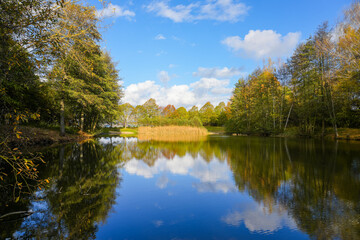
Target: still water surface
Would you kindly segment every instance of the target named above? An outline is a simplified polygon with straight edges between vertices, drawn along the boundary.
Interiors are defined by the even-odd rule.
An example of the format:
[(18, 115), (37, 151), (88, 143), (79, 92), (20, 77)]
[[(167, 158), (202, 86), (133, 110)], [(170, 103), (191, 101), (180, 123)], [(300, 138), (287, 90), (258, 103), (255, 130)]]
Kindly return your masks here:
[(167, 142), (141, 141), (135, 138), (102, 138), (82, 144), (74, 144), (50, 149), (43, 153), (47, 164), (41, 168), (42, 178), (50, 178), (50, 184), (47, 188), (35, 193), (33, 197), (25, 198), (12, 208), (33, 211), (32, 216), (1, 224), (1, 237), (52, 239), (253, 239), (360, 239), (360, 144), (348, 142), (325, 142), (318, 140), (258, 138), (211, 136), (206, 141), (184, 142)]

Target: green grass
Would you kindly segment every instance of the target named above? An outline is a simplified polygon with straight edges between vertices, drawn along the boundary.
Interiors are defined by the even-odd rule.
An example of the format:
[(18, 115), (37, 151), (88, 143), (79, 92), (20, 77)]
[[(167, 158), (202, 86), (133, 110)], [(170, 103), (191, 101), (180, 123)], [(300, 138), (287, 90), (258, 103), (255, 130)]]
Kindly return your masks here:
[(119, 136), (126, 137), (136, 137), (138, 134), (138, 128), (122, 128), (120, 129), (121, 135)]
[[(26, 126), (38, 128), (43, 129), (52, 130), (60, 132), (60, 125), (56, 124), (48, 124), (41, 122), (35, 122), (37, 123), (24, 124), (22, 125)], [(74, 135), (78, 134), (79, 129), (75, 127), (67, 126), (65, 126), (65, 132), (68, 134), (74, 134)]]
[(225, 133), (225, 127), (221, 126), (203, 126), (209, 131), (207, 132), (220, 133)]
[(360, 140), (360, 129), (346, 128), (338, 128), (338, 137), (339, 139), (356, 140)]

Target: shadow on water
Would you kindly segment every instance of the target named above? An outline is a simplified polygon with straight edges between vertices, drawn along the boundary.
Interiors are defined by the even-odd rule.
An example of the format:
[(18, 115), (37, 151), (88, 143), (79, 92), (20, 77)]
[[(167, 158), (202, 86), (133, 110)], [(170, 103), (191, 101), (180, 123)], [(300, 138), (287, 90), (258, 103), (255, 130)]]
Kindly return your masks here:
[[(140, 141), (134, 138), (105, 138), (82, 144), (77, 144), (51, 149), (44, 153), (46, 165), (41, 168), (42, 177), (51, 179), (50, 185), (45, 189), (34, 193), (34, 197), (25, 197), (18, 204), (7, 207), (13, 211), (30, 209), (35, 213), (23, 220), (2, 223), (1, 238), (12, 236), (20, 236), (24, 238), (44, 238), (53, 237), (57, 239), (67, 238), (74, 239), (84, 239), (95, 238), (100, 225), (105, 222), (117, 197), (116, 190), (122, 180), (119, 169), (130, 161), (141, 161), (151, 168), (161, 158), (170, 161), (176, 157), (183, 158), (189, 156), (194, 159), (200, 155), (208, 164), (215, 160), (227, 164), (231, 172), (238, 192), (245, 193), (270, 212), (275, 211), (284, 211), (292, 218), (298, 230), (315, 239), (360, 239), (360, 143), (338, 142), (327, 142), (305, 139), (286, 139), (212, 136), (205, 141), (180, 142)], [(221, 220), (229, 225), (238, 226), (243, 217), (235, 211)]]

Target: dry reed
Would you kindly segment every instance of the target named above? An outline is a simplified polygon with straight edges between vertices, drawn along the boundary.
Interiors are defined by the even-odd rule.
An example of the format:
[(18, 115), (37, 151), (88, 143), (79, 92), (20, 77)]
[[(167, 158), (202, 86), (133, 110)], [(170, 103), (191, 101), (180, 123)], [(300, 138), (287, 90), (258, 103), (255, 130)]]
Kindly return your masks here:
[(141, 140), (146, 140), (167, 141), (196, 141), (203, 140), (208, 134), (207, 130), (204, 128), (185, 126), (161, 126), (157, 127), (138, 127), (138, 138)]

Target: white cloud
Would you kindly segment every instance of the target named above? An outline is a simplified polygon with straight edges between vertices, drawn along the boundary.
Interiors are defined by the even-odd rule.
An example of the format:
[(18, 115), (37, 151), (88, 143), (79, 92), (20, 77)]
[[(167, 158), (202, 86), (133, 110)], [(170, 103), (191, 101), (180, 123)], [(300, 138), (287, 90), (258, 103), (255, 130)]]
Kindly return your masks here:
[(175, 22), (190, 22), (196, 20), (210, 20), (236, 22), (240, 20), (243, 16), (247, 14), (249, 7), (242, 3), (238, 3), (232, 0), (210, 0), (205, 4), (200, 4), (199, 2), (186, 5), (169, 6), (169, 1), (155, 1), (145, 7), (150, 12), (154, 12), (158, 16), (168, 18)]
[(225, 193), (232, 192), (236, 192), (236, 187), (230, 182), (215, 182), (217, 183), (209, 182), (202, 182), (198, 183), (193, 183), (193, 187), (197, 189), (198, 192), (221, 192)]
[(168, 73), (169, 72), (164, 71), (160, 71), (157, 76), (159, 80), (163, 83), (165, 83), (165, 84), (171, 80), (171, 78)]
[(207, 4), (203, 5), (200, 10), (201, 14), (198, 17), (198, 19), (208, 19), (220, 21), (224, 21), (235, 22), (239, 21), (242, 16), (246, 15), (249, 9), (250, 8), (243, 3), (234, 3), (233, 0), (218, 0), (216, 1), (211, 1)]
[(155, 40), (164, 40), (167, 38), (162, 35), (163, 34), (158, 34), (155, 38)]
[(213, 67), (215, 68), (209, 68), (199, 67), (197, 72), (195, 72), (194, 71), (193, 76), (196, 76), (210, 78), (221, 78), (219, 79), (229, 78), (234, 76), (243, 75), (243, 73), (240, 68), (233, 68), (235, 67), (229, 68), (225, 67), (221, 69), (219, 68)]
[(123, 102), (127, 102), (135, 106), (139, 104), (142, 104), (147, 100), (152, 97), (153, 97), (154, 93), (160, 91), (161, 87), (160, 85), (156, 85), (154, 81), (144, 81), (146, 82), (141, 82), (136, 84), (132, 84), (125, 89), (125, 96), (123, 100)]
[(228, 37), (222, 41), (222, 44), (226, 45), (234, 51), (244, 53), (248, 57), (258, 59), (270, 57), (283, 57), (289, 55), (296, 46), (300, 39), (301, 33), (297, 32), (291, 32), (284, 36), (281, 35), (272, 30), (250, 30), (248, 34), (243, 39), (238, 36), (234, 36)]
[(168, 177), (167, 177), (164, 175), (163, 175), (157, 179), (156, 185), (161, 189), (167, 188), (166, 187), (169, 181)]
[[(182, 106), (186, 108), (189, 108), (195, 105), (201, 107), (208, 101), (215, 105), (222, 101), (227, 102), (230, 97), (232, 91), (232, 87), (229, 80), (219, 80), (215, 78), (201, 78), (200, 80), (187, 85), (174, 85), (167, 88), (155, 83), (155, 81), (147, 81), (135, 84), (132, 84), (125, 89), (125, 94), (123, 102), (128, 102), (134, 106), (142, 104), (150, 98), (154, 98), (159, 106), (164, 106), (171, 104), (177, 107)], [(166, 80), (168, 75), (167, 72), (163, 71), (164, 73), (160, 75)]]
[(97, 10), (96, 13), (97, 17), (105, 17), (103, 18), (110, 17), (125, 17), (130, 18), (135, 16), (135, 12), (128, 10), (126, 10), (121, 7), (120, 6), (109, 3), (106, 8), (100, 9), (102, 10)]
[(213, 94), (217, 95), (220, 94), (225, 94), (230, 95), (232, 91), (232, 88), (228, 88), (227, 86), (229, 85), (230, 81), (228, 80), (221, 80), (214, 78), (201, 78), (200, 81), (191, 84), (189, 85), (193, 88), (196, 95), (201, 96), (205, 95), (208, 96), (208, 94)]
[(147, 178), (152, 178), (156, 175), (163, 174), (157, 179), (156, 184), (159, 188), (164, 189), (170, 181), (164, 174), (168, 172), (169, 173), (177, 175), (189, 175), (199, 180), (191, 185), (200, 192), (218, 192), (227, 193), (236, 191), (236, 187), (229, 173), (229, 169), (226, 162), (221, 162), (215, 156), (209, 163), (203, 158), (200, 155), (195, 158), (189, 155), (182, 157), (176, 156), (170, 160), (163, 157), (157, 159), (154, 165), (150, 166), (141, 160), (132, 159), (125, 164), (124, 168), (128, 173), (133, 174)]
[(192, 9), (196, 7), (198, 5), (196, 4), (190, 4), (186, 6), (184, 5), (178, 5), (172, 8), (168, 6), (168, 3), (164, 1), (160, 1), (156, 2), (153, 2), (147, 6), (146, 5), (146, 9), (150, 12), (154, 12), (159, 16), (165, 17), (170, 19), (174, 21), (175, 22), (181, 22), (190, 20), (192, 17), (191, 13)]
[(261, 231), (273, 232), (278, 230), (287, 226), (292, 229), (296, 229), (296, 225), (293, 219), (289, 217), (287, 213), (283, 211), (282, 212), (278, 206), (274, 206), (270, 211), (263, 205), (255, 202), (252, 202), (246, 205), (243, 210), (236, 210), (221, 218), (222, 221), (230, 225), (235, 226), (239, 226), (243, 221), (246, 227), (252, 232)]

